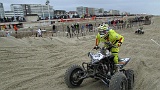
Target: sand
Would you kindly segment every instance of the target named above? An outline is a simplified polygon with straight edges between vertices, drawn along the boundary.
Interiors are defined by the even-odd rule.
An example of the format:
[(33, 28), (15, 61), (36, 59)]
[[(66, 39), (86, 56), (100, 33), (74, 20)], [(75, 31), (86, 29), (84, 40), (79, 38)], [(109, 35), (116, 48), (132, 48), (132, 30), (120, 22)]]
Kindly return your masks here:
[[(80, 87), (72, 89), (68, 88), (64, 82), (64, 75), (67, 68), (73, 64), (77, 64), (81, 65), (82, 62), (88, 62), (91, 60), (87, 56), (87, 54), (93, 47), (95, 43), (95, 35), (88, 35), (86, 36), (77, 38), (57, 37), (48, 37), (44, 38), (38, 37), (31, 37), (19, 39), (12, 37), (0, 37), (0, 90), (108, 90), (107, 86), (105, 86), (103, 82), (92, 79), (88, 79), (84, 80)], [(153, 17), (154, 24), (144, 26), (145, 34), (141, 35), (134, 34), (134, 32), (138, 27), (134, 27), (129, 29), (119, 30), (115, 30), (124, 36), (125, 40), (123, 44), (120, 49), (119, 56), (123, 58), (124, 57), (129, 57), (132, 59), (125, 68), (132, 68), (135, 72), (135, 83), (134, 90), (159, 90), (160, 86), (160, 81), (159, 83), (160, 77), (160, 46), (151, 40), (152, 39), (160, 44), (160, 17)]]

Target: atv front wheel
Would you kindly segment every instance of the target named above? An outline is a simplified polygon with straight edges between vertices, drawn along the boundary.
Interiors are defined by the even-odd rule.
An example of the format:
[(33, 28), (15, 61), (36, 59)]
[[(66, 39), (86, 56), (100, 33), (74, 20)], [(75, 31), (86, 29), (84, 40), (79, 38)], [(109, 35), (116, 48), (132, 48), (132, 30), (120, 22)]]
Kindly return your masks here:
[(65, 79), (64, 77), (66, 85), (70, 88), (72, 88), (80, 86), (83, 81), (83, 79), (81, 78), (84, 74), (82, 67), (78, 65), (72, 65), (71, 67), (67, 69), (65, 75)]
[(133, 89), (134, 85), (134, 71), (130, 69), (129, 69), (125, 71), (126, 76), (128, 80), (128, 89), (131, 90)]
[(124, 73), (120, 72), (116, 72), (112, 77), (109, 84), (109, 90), (128, 90), (128, 84), (127, 79)]

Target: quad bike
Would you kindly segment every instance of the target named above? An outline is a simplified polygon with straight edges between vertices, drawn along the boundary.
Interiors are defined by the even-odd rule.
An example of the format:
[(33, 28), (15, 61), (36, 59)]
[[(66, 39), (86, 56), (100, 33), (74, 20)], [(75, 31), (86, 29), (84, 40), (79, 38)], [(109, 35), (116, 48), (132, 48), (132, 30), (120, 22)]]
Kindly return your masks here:
[(142, 29), (138, 29), (134, 32), (137, 34), (144, 34), (144, 31)]
[(130, 61), (130, 58), (119, 58), (119, 62), (123, 62), (125, 64), (114, 64), (113, 58), (114, 58), (113, 54), (112, 56), (110, 50), (106, 48), (99, 48), (100, 50), (96, 53), (95, 54), (90, 52), (89, 51), (88, 55), (91, 59), (91, 61), (87, 63), (85, 62), (82, 63), (82, 66), (78, 65), (73, 65), (66, 70), (65, 77), (65, 81), (66, 85), (70, 88), (74, 88), (80, 86), (84, 79), (89, 78), (89, 77), (92, 78), (98, 79), (100, 80), (109, 87), (110, 90), (131, 90), (133, 89), (134, 81), (134, 71), (130, 69), (126, 70), (122, 68)]

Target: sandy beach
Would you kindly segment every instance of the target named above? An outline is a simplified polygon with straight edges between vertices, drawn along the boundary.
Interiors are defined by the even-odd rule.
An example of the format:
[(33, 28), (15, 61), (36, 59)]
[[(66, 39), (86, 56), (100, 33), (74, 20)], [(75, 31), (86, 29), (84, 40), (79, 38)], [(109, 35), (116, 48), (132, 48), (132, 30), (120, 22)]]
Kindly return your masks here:
[[(86, 54), (94, 47), (95, 43), (95, 34), (91, 34), (93, 35), (89, 35), (77, 38), (57, 37), (47, 37), (43, 38), (39, 37), (30, 37), (19, 39), (12, 37), (0, 37), (0, 90), (108, 90), (107, 86), (105, 86), (103, 82), (92, 79), (88, 79), (84, 80), (80, 87), (71, 89), (67, 87), (64, 81), (64, 75), (66, 71), (70, 65), (75, 64), (81, 65), (82, 62), (89, 62), (90, 60)], [(115, 30), (124, 36), (125, 40), (123, 44), (120, 49), (119, 56), (123, 58), (124, 57), (129, 57), (132, 59), (125, 68), (132, 68), (135, 72), (135, 83), (134, 90), (159, 90), (160, 86), (160, 47), (158, 43), (160, 44), (160, 17), (154, 17), (151, 19), (155, 22), (150, 25), (145, 25), (144, 28), (145, 33), (143, 35), (139, 35), (134, 33), (137, 28), (138, 27), (134, 27), (122, 30)]]

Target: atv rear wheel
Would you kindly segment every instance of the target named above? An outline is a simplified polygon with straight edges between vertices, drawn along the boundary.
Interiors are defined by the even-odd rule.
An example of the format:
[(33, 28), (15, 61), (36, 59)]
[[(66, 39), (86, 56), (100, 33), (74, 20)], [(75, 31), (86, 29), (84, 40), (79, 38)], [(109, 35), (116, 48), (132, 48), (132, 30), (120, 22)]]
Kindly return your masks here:
[(128, 90), (128, 84), (126, 76), (125, 77), (124, 73), (120, 72), (116, 72), (112, 77), (109, 84), (109, 90)]
[(84, 80), (80, 78), (84, 75), (84, 73), (82, 67), (78, 65), (72, 65), (71, 67), (67, 69), (65, 75), (65, 79), (64, 77), (66, 85), (70, 88), (72, 88), (80, 86), (80, 85), (83, 81)]
[(134, 71), (130, 69), (129, 69), (125, 71), (126, 76), (128, 80), (128, 89), (131, 90), (133, 89), (134, 85)]

